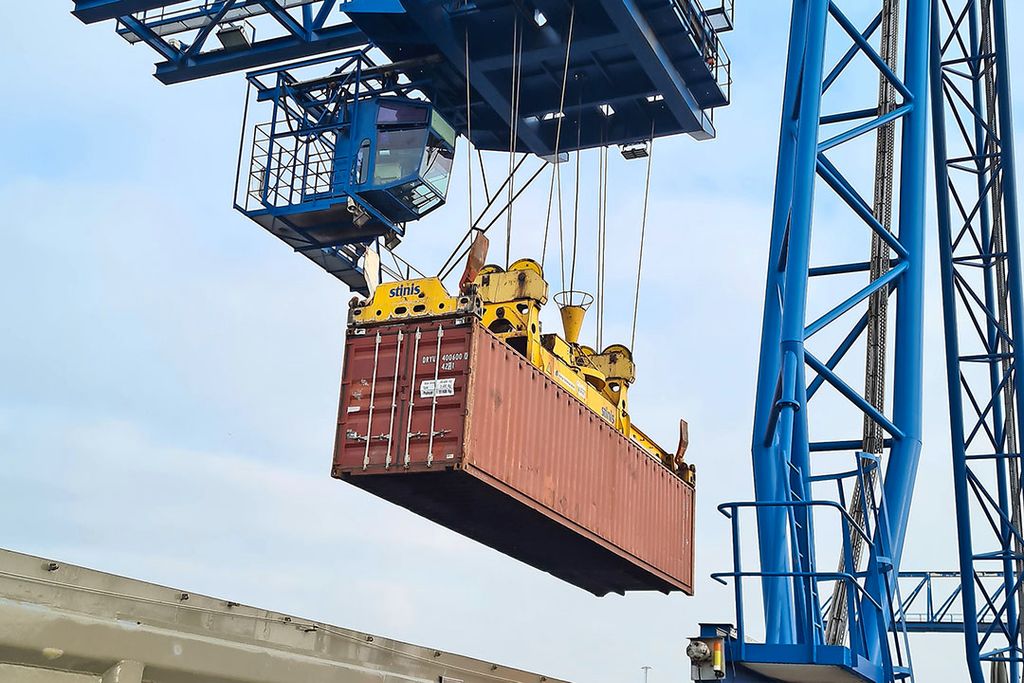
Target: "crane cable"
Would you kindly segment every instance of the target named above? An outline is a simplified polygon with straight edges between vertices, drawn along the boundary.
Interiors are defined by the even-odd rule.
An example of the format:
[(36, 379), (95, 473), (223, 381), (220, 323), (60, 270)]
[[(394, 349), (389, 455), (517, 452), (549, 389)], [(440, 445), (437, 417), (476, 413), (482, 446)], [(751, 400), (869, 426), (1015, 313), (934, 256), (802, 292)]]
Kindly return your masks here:
[(651, 174), (653, 158), (655, 125), (652, 121), (651, 133), (644, 193), (640, 240), (638, 258), (631, 337), (630, 350), (634, 349), (635, 345), (638, 315), (643, 258), (651, 181)]
[[(575, 9), (575, 2), (570, 6), (570, 14), (559, 104), (559, 108), (556, 114), (556, 130), (554, 152), (552, 159), (552, 173), (549, 191), (548, 208), (542, 247), (541, 264), (542, 271), (545, 264), (550, 224), (550, 216), (553, 196), (556, 186), (556, 180), (558, 189), (559, 227), (561, 235), (561, 187), (559, 158), (562, 126), (564, 118), (564, 110), (570, 57), (574, 33)], [(564, 263), (564, 252), (560, 262)], [(562, 279), (564, 280), (564, 265), (563, 265)]]
[(473, 149), (471, 103), (470, 68), (470, 45), (467, 25), (465, 32), (465, 68), (466, 90), (466, 106), (467, 140), (469, 148), (467, 150), (468, 172), (468, 222), (469, 226), (473, 226), (474, 222), (473, 201)]
[[(568, 290), (573, 292), (574, 288), (578, 247), (579, 211), (580, 189), (580, 151), (581, 137), (582, 117), (578, 117), (578, 126), (577, 143), (575, 157), (575, 175), (574, 198), (573, 231), (570, 278)], [(563, 280), (563, 290), (565, 284)]]
[[(461, 259), (458, 255), (461, 248), (473, 235), (474, 230), (478, 230), (478, 227), (492, 207), (495, 206), (500, 194), (504, 191), (510, 179), (506, 178), (493, 195), (489, 196), (487, 203), (452, 251), (448, 258), (438, 271), (438, 276), (443, 279)], [(508, 204), (504, 204), (498, 212), (497, 216), (488, 223), (488, 228), (496, 223), (504, 214)], [(514, 173), (517, 173), (527, 159), (527, 155), (522, 155), (515, 166)], [(529, 182), (531, 183), (544, 168), (546, 164), (542, 164)], [(516, 190), (516, 198), (525, 190), (525, 186)]]
[[(505, 189), (504, 183), (481, 213), (481, 215), (463, 237), (438, 273), (438, 277), (442, 280), (446, 279), (460, 262), (467, 256), (473, 246), (471, 242), (459, 256), (460, 249), (475, 229), (481, 234), (485, 234), (499, 221), (511, 205), (507, 202), (489, 222), (482, 228), (478, 227), (489, 209), (497, 198), (497, 194)], [(517, 189), (512, 199), (514, 203), (534, 182), (544, 170), (546, 163), (542, 163), (533, 174), (529, 176), (524, 184)], [(523, 154), (516, 165), (516, 171), (526, 161), (527, 155)]]
[(510, 265), (510, 258), (512, 233), (513, 203), (515, 194), (514, 187), (514, 162), (517, 145), (520, 97), (521, 89), (523, 33), (520, 29), (520, 23), (518, 14), (514, 17), (513, 28), (511, 96), (510, 108), (509, 173), (510, 180), (508, 184), (508, 207), (506, 217), (506, 254), (505, 264), (506, 270)]
[(485, 197), (489, 203), (491, 201), (491, 197), (487, 180), (486, 169), (483, 162), (482, 150), (477, 147), (478, 165), (482, 177), (482, 181)]
[[(503, 210), (483, 228), (478, 227), (484, 216), (492, 206), (500, 193), (511, 185), (515, 174), (528, 156), (522, 155), (505, 180), (492, 196), (489, 190), (486, 171), (481, 150), (477, 148), (478, 162), (487, 203), (478, 218), (471, 218), (471, 226), (438, 271), (438, 277), (445, 279), (468, 252), (469, 247), (461, 256), (457, 256), (468, 238), (476, 231), (486, 233), (501, 216), (504, 211), (511, 211), (511, 205), (536, 179), (543, 167), (529, 177), (524, 186), (518, 190), (509, 187), (508, 200)], [(561, 198), (560, 165), (557, 161), (559, 155), (569, 63), (574, 34), (575, 14), (575, 4), (570, 5), (570, 13), (559, 107), (557, 117), (553, 170), (549, 198), (548, 213), (545, 229), (541, 264), (543, 268), (545, 262), (550, 223), (550, 212), (556, 177), (558, 178), (559, 204), (559, 225), (561, 233)], [(467, 80), (468, 82), (468, 37), (467, 35)], [(469, 99), (469, 86), (467, 82), (467, 103)], [(510, 153), (510, 165), (515, 155)]]
[(607, 221), (607, 194), (608, 150), (607, 146), (602, 146), (599, 150), (598, 209), (597, 238), (596, 314), (595, 318), (597, 351), (601, 351), (603, 344), (603, 329), (605, 302), (605, 268)]

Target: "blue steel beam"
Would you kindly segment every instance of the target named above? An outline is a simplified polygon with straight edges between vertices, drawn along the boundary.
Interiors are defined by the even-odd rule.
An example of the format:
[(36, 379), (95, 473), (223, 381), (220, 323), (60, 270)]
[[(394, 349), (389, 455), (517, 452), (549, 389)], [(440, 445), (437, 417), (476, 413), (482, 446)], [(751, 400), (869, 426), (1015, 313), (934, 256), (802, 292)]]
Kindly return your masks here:
[(614, 23), (622, 30), (628, 32), (645, 72), (665, 99), (675, 117), (684, 128), (697, 128), (690, 135), (699, 141), (715, 138), (715, 129), (710, 117), (701, 109), (661, 43), (634, 0), (599, 0)]
[(309, 57), (328, 52), (350, 49), (367, 44), (367, 38), (355, 24), (348, 23), (316, 31), (308, 41), (289, 35), (257, 42), (247, 50), (217, 50), (174, 61), (170, 60), (157, 64), (155, 75), (163, 84), (172, 84)]
[[(205, 27), (212, 22), (215, 26), (221, 22), (232, 22), (243, 21), (268, 15), (266, 8), (255, 0), (234, 0), (232, 9), (218, 17), (226, 0), (207, 0), (199, 6), (190, 4), (180, 7), (172, 7), (158, 13), (152, 13), (145, 17), (146, 24), (158, 35), (167, 36), (190, 32)], [(276, 0), (276, 4), (284, 9), (301, 8), (304, 13), (321, 0)], [(115, 31), (130, 43), (136, 43), (141, 40), (120, 24)], [(333, 9), (334, 3), (329, 0), (321, 4), (321, 11), (325, 8)], [(308, 21), (314, 30), (323, 26), (312, 21)]]
[(201, 29), (199, 31), (189, 47), (185, 49), (184, 56), (186, 59), (198, 55), (210, 34), (227, 15), (236, 4), (237, 0), (225, 0), (211, 18), (208, 24)]
[[(311, 38), (311, 27), (304, 26), (297, 21), (284, 9), (273, 0), (256, 0), (256, 3), (262, 7), (286, 30), (293, 36), (300, 39), (307, 40)], [(309, 6), (304, 6), (305, 11), (309, 9)]]
[(113, 19), (130, 14), (159, 8), (175, 4), (183, 0), (75, 0), (75, 6), (72, 11), (75, 16), (85, 23), (93, 23)]
[[(268, 0), (235, 0), (231, 2), (215, 2), (191, 8), (190, 4), (167, 15), (140, 17), (132, 13), (172, 6), (183, 1), (131, 0), (77, 0), (74, 13), (84, 21), (98, 21), (117, 17), (120, 27), (117, 31), (127, 36), (130, 42), (143, 41), (157, 51), (166, 60), (157, 64), (155, 75), (164, 84), (173, 84), (367, 45), (370, 41), (354, 23), (344, 21), (337, 7), (337, 0), (321, 0), (314, 15), (314, 2), (302, 4), (302, 21), (297, 20), (285, 9), (298, 4)], [(222, 23), (250, 16), (255, 13), (274, 18), (286, 35), (257, 41), (248, 47), (228, 49), (206, 49), (208, 39)], [(196, 30), (190, 42), (180, 43), (167, 40), (171, 33)], [(333, 11), (342, 22), (327, 23)]]
[[(452, 66), (460, 79), (471, 79), (473, 89), (481, 96), (488, 106), (510, 130), (513, 119), (512, 93), (503, 91), (491, 78), (479, 71), (467, 74), (466, 63), (466, 35), (458, 30), (458, 26), (450, 22), (437, 23), (435, 19), (438, 12), (448, 12), (441, 4), (426, 6), (422, 3), (414, 4), (410, 3), (405, 9), (407, 14), (421, 26), (434, 26), (437, 30), (431, 37), (438, 49)], [(519, 121), (516, 126), (517, 136), (516, 151), (538, 151), (546, 149), (546, 144), (534, 126)], [(519, 149), (519, 144), (526, 149)]]
[[(459, 132), (467, 133), (468, 109), (473, 110), (474, 143), (484, 149), (509, 149), (508, 134), (515, 129), (518, 139), (516, 149), (551, 155), (557, 140), (561, 149), (626, 143), (684, 132), (705, 140), (714, 134), (710, 111), (728, 104), (731, 80), (729, 60), (709, 19), (693, 0), (671, 0), (668, 6), (652, 6), (648, 0), (600, 0), (617, 19), (610, 23), (602, 12), (574, 12), (560, 0), (533, 0), (528, 8), (517, 0), (500, 0), (454, 9), (436, 0), (370, 0), (342, 3), (338, 0), (184, 0), (145, 5), (166, 10), (142, 15), (121, 14), (141, 6), (108, 0), (107, 14), (118, 18), (117, 32), (131, 43), (146, 42), (164, 57), (155, 72), (160, 81), (170, 84), (372, 44), (397, 63), (412, 79), (427, 81), (423, 91)], [(258, 19), (259, 41), (243, 26), (248, 39), (225, 48), (209, 43), (222, 27)], [(518, 25), (522, 81), (513, 87), (508, 71), (513, 49), (509, 36)], [(570, 45), (566, 94), (560, 96), (567, 41)], [(542, 8), (549, 22), (537, 27), (531, 13)], [(564, 103), (563, 115), (556, 122), (546, 115)], [(563, 117), (566, 130), (576, 129), (576, 136), (558, 136)], [(607, 115), (603, 105), (614, 106), (614, 117)], [(467, 108), (465, 79), (469, 78), (469, 104)]]
[[(908, 633), (964, 633), (965, 613), (961, 598), (962, 594), (961, 575), (959, 571), (900, 571), (898, 578), (900, 585), (900, 599), (898, 612), (904, 619)], [(996, 599), (1000, 599), (1003, 591), (1001, 571), (978, 572), (973, 579), (984, 585), (987, 592)], [(976, 612), (968, 612), (972, 617), (965, 621), (986, 626), (992, 625), (995, 620), (995, 611), (989, 605)], [(823, 606), (823, 616), (827, 617), (829, 604)]]

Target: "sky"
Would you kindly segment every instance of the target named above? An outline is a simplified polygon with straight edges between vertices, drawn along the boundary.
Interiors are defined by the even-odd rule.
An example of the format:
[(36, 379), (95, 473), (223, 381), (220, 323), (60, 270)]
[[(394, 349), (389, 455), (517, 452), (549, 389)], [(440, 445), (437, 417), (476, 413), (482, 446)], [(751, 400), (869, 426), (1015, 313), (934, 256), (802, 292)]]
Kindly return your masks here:
[[(0, 155), (1, 308), (5, 317), (0, 345), (0, 448), (4, 547), (517, 666), (574, 681), (636, 683), (649, 665), (651, 683), (686, 680), (685, 643), (699, 623), (732, 620), (732, 593), (707, 577), (730, 566), (728, 527), (714, 508), (721, 502), (751, 498), (749, 442), (789, 11), (785, 0), (738, 3), (736, 31), (727, 37), (735, 82), (731, 106), (716, 113), (717, 139), (705, 143), (682, 137), (656, 143), (636, 349), (638, 380), (631, 394), (634, 421), (672, 448), (680, 416), (690, 422), (690, 460), (698, 467), (697, 596), (632, 595), (597, 598), (329, 478), (347, 304), (345, 288), (231, 208), (244, 88), (240, 74), (166, 88), (150, 76), (156, 54), (117, 39), (110, 25), (83, 26), (69, 14), (70, 2), (0, 3), (0, 82), (8, 105), (0, 109), (5, 138)], [(926, 437), (904, 568), (947, 569), (955, 567), (937, 271), (930, 268), (926, 316)], [(642, 162), (626, 162), (613, 152), (610, 185), (608, 286), (605, 340), (629, 340), (643, 193)], [(466, 149), (462, 149), (447, 206), (413, 228), (400, 254), (427, 269), (436, 269), (466, 227)], [(591, 289), (594, 279), (596, 155), (583, 156), (578, 281)], [(914, 638), (919, 682), (943, 681), (962, 664), (958, 636)], [(514, 211), (513, 257), (538, 257), (548, 189), (537, 186)], [(1010, 2), (1011, 29), (1024, 35), (1024, 10)], [(496, 154), (487, 161), (493, 179), (506, 161)], [(1010, 59), (1024, 65), (1024, 47), (1016, 41)], [(558, 265), (552, 257), (547, 270), (556, 289)], [(869, 81), (853, 81), (844, 92), (859, 92)]]

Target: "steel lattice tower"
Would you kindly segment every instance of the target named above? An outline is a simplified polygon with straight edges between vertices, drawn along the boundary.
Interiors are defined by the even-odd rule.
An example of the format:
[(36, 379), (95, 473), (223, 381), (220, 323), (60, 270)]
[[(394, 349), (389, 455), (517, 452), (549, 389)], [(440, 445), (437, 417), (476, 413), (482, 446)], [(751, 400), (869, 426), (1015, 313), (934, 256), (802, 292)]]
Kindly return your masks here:
[[(1021, 645), (1020, 620), (1024, 591), (1024, 538), (1021, 534), (1020, 424), (1023, 376), (1016, 370), (1024, 360), (1024, 350), (1016, 341), (1024, 338), (1019, 231), (1008, 62), (1005, 0), (934, 0), (932, 80), (941, 267), (955, 493), (964, 613), (980, 617), (965, 620), (965, 647), (971, 679), (977, 683), (985, 681), (983, 662), (1001, 662), (1008, 666), (1009, 681), (1020, 682)], [(987, 572), (1000, 572), (1003, 582), (994, 588), (980, 579)]]
[[(885, 44), (892, 4), (878, 0), (873, 18), (858, 26), (852, 18), (865, 4), (824, 0), (795, 0), (787, 67), (752, 444), (756, 501), (721, 507), (733, 519), (735, 563), (731, 574), (737, 595), (737, 632), (729, 658), (747, 670), (787, 681), (787, 676), (810, 675), (829, 681), (836, 671), (854, 672), (873, 681), (890, 681), (912, 677), (900, 611), (897, 578), (921, 446), (924, 250), (931, 0), (905, 0), (898, 41), (904, 64), (901, 74), (891, 68)], [(841, 363), (864, 340), (878, 295), (889, 297), (892, 399), (889, 407), (867, 399), (855, 384), (864, 381), (864, 362)], [(812, 244), (837, 240), (835, 227), (815, 221), (816, 192), (844, 206), (852, 218), (842, 227), (860, 226), (867, 244), (874, 236), (881, 259), (867, 260), (871, 252), (851, 253), (839, 263), (812, 264)], [(899, 205), (890, 230), (856, 177), (880, 159), (876, 145), (858, 145), (862, 137), (890, 133), (893, 125), (898, 132), (893, 193)], [(828, 105), (830, 91), (855, 64), (870, 64), (892, 101), (879, 103), (878, 79), (853, 107)], [(747, 641), (743, 612), (743, 578), (760, 578), (767, 641), (762, 645)], [(753, 507), (759, 534), (759, 568), (745, 570), (740, 557), (740, 515)], [(815, 405), (829, 392), (852, 405), (853, 418), (826, 431), (814, 423)], [(846, 622), (843, 635), (826, 637), (825, 597), (840, 583)], [(835, 556), (818, 558), (822, 539), (815, 536), (815, 526), (840, 530), (840, 571), (835, 571)], [(881, 430), (882, 454), (867, 452), (864, 435), (864, 420)], [(811, 289), (831, 302), (822, 314), (808, 314)], [(826, 37), (849, 46), (836, 60), (826, 57)], [(859, 536), (866, 561), (858, 570), (853, 550)], [(842, 454), (848, 454), (847, 467), (835, 467)], [(845, 84), (851, 90), (864, 80), (856, 78)], [(860, 506), (851, 506), (851, 495), (860, 496)]]

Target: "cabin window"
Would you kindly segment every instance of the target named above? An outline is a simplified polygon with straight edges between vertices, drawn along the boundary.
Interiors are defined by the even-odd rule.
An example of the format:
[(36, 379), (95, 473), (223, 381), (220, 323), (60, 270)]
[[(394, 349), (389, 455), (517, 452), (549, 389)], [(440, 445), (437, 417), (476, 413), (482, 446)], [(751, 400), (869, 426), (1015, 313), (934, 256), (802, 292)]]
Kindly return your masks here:
[(402, 185), (392, 190), (392, 195), (410, 210), (419, 215), (423, 215), (438, 206), (444, 199), (429, 186), (417, 179)]
[(398, 102), (381, 101), (378, 111), (377, 124), (394, 125), (421, 124), (427, 124), (429, 111), (427, 107)]
[(364, 139), (360, 145), (357, 152), (356, 161), (355, 176), (357, 185), (366, 183), (368, 172), (368, 159), (370, 151), (370, 139)]
[(424, 152), (420, 170), (420, 177), (438, 192), (442, 197), (446, 196), (452, 167), (454, 160), (454, 152), (432, 131)]
[(374, 185), (386, 185), (418, 173), (423, 153), (427, 131), (423, 129), (411, 130), (382, 130), (377, 133), (377, 151), (374, 168)]

